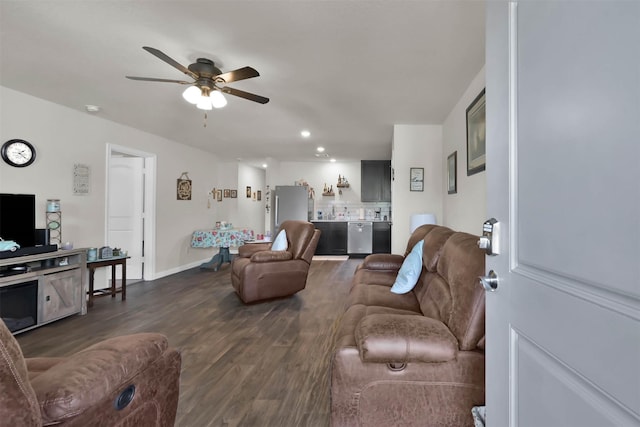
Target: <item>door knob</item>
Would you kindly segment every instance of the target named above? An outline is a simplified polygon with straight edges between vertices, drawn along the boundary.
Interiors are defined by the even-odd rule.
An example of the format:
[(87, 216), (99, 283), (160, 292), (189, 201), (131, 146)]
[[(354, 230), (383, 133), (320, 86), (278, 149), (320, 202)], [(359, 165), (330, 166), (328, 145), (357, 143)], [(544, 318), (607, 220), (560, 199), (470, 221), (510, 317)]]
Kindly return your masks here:
[(498, 277), (496, 273), (492, 270), (490, 270), (489, 274), (485, 276), (480, 276), (479, 278), (481, 283), (483, 287), (486, 291), (492, 292), (496, 290), (498, 286)]

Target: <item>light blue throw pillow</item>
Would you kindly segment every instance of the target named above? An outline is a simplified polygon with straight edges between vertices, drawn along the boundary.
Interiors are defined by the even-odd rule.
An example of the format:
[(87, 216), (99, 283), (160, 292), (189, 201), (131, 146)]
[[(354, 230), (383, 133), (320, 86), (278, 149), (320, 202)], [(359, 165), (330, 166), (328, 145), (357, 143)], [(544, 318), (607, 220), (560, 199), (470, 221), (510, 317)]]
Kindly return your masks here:
[(421, 240), (417, 243), (416, 243), (409, 254), (405, 259), (398, 273), (396, 280), (391, 289), (391, 292), (397, 294), (404, 294), (412, 290), (416, 285), (422, 270), (423, 240)]
[(288, 246), (286, 232), (283, 228), (278, 234), (273, 242), (271, 249), (273, 251), (282, 251), (287, 250)]

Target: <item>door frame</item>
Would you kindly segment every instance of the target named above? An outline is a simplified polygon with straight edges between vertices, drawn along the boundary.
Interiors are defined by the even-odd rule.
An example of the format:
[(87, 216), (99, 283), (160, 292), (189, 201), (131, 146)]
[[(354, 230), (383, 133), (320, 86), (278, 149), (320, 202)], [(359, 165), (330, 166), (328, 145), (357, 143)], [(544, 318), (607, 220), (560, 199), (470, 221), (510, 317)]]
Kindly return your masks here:
[[(143, 178), (144, 220), (143, 232), (144, 236), (143, 273), (142, 281), (153, 280), (156, 278), (155, 260), (156, 256), (156, 167), (157, 157), (155, 154), (111, 143), (106, 143), (105, 191), (105, 218), (108, 218), (109, 206), (109, 176), (112, 156), (116, 153), (136, 157), (144, 158)], [(105, 242), (108, 238), (108, 221), (105, 220), (104, 229)]]

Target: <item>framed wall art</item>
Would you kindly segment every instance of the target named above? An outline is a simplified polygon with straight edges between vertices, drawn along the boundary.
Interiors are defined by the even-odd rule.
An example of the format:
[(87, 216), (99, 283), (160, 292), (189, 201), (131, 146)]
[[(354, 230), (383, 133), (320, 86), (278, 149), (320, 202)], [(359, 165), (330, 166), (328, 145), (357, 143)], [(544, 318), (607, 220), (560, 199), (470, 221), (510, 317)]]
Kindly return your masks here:
[(233, 198), (237, 198), (237, 190), (233, 189), (231, 190), (230, 191), (230, 197)]
[(262, 197), (262, 192), (263, 191), (259, 190), (257, 192), (257, 201), (261, 201)]
[(410, 191), (424, 191), (424, 168), (410, 168)]
[(191, 200), (192, 186), (192, 182), (189, 178), (187, 172), (183, 172), (177, 180), (177, 200)]
[(485, 89), (483, 89), (466, 110), (467, 144), (467, 176), (469, 176), (485, 170), (486, 160), (486, 112)]
[(224, 189), (223, 193), (223, 197), (226, 198), (230, 198), (230, 194), (231, 190), (229, 189)]
[(246, 186), (246, 196), (247, 198), (251, 198), (252, 196), (251, 186)]
[(457, 151), (455, 151), (447, 157), (447, 163), (448, 185), (448, 194), (457, 194)]

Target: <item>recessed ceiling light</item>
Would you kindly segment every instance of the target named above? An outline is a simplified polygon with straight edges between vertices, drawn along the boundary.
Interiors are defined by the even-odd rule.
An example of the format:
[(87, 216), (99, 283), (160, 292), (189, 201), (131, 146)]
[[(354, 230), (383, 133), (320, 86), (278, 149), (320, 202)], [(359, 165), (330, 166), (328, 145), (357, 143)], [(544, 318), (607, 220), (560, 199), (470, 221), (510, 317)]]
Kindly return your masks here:
[(263, 164), (262, 165), (263, 168), (267, 168), (268, 165), (265, 163)]
[(331, 162), (333, 163), (337, 161), (336, 160), (335, 158), (331, 158), (330, 161)]
[(317, 146), (317, 151), (320, 152), (324, 152), (325, 150), (325, 148), (321, 146), (319, 146), (318, 148)]
[(310, 135), (310, 131), (306, 130), (302, 130), (301, 133), (300, 133), (303, 138), (309, 138), (311, 134)]
[(95, 113), (100, 111), (100, 107), (95, 105), (85, 105), (85, 107), (86, 111), (91, 113)]

